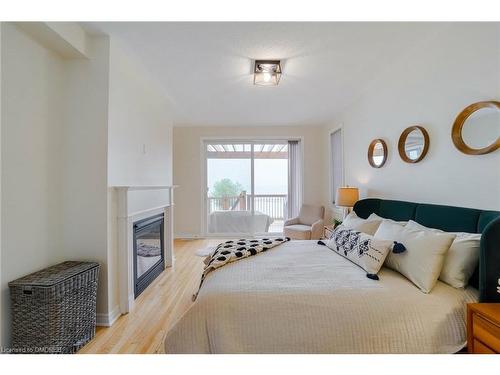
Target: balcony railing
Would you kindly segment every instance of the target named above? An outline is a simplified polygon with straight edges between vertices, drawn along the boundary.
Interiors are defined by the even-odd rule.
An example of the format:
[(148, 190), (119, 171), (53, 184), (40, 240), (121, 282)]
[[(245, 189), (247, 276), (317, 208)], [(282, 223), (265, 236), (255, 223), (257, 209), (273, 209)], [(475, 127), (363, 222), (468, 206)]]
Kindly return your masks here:
[(209, 213), (222, 210), (227, 211), (234, 210), (251, 210), (252, 199), (254, 201), (254, 210), (268, 215), (275, 220), (284, 220), (287, 201), (287, 194), (246, 194), (246, 192), (242, 192), (239, 196), (217, 197), (208, 197), (208, 207)]

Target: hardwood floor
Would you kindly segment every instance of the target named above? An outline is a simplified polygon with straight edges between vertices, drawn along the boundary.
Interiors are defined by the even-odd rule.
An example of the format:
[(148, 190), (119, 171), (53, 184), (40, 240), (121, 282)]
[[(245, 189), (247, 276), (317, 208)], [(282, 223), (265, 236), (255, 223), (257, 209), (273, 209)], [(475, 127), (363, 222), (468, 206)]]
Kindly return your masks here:
[(175, 264), (174, 268), (167, 268), (136, 300), (135, 306), (129, 314), (121, 316), (112, 327), (98, 327), (95, 338), (79, 351), (79, 353), (95, 354), (106, 353), (163, 353), (163, 340), (167, 332), (173, 325), (192, 304), (191, 298), (198, 285), (203, 267), (203, 258), (195, 255), (196, 250), (220, 243), (221, 239), (212, 239), (208, 240), (176, 240), (174, 244)]

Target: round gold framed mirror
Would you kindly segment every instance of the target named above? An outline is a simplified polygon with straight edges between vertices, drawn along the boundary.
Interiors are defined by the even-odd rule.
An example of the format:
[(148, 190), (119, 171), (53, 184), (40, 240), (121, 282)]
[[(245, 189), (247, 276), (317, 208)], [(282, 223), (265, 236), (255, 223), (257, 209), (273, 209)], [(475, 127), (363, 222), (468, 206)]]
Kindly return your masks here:
[(399, 154), (403, 161), (410, 163), (416, 163), (421, 161), (426, 155), (428, 151), (429, 145), (429, 136), (427, 132), (424, 127), (418, 126), (412, 126), (405, 129), (402, 133), (399, 139), (398, 144), (398, 150)]
[(374, 139), (370, 144), (368, 148), (368, 160), (370, 165), (374, 168), (381, 168), (385, 163), (387, 159), (388, 151), (387, 145), (385, 141), (381, 139)]
[(463, 153), (470, 155), (480, 155), (490, 153), (500, 148), (500, 102), (496, 101), (485, 101), (474, 103), (465, 108), (456, 118), (452, 128), (452, 140), (456, 148)]

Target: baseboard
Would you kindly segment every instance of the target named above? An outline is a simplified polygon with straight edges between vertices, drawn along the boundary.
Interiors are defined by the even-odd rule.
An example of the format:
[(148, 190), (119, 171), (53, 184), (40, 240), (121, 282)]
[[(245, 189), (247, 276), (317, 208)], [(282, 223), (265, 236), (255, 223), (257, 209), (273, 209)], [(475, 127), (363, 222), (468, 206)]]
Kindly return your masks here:
[(121, 315), (119, 306), (115, 306), (110, 313), (97, 313), (96, 316), (96, 322), (97, 326), (111, 327)]

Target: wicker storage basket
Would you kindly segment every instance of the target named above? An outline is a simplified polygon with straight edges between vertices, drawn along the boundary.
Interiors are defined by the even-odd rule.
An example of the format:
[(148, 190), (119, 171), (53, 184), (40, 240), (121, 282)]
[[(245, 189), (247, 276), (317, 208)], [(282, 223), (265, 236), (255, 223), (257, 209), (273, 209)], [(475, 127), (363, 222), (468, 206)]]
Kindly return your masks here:
[(74, 353), (95, 336), (96, 316), (96, 303), (99, 263), (67, 261), (18, 279), (9, 283), (11, 299), (12, 325), (12, 351), (20, 353)]

